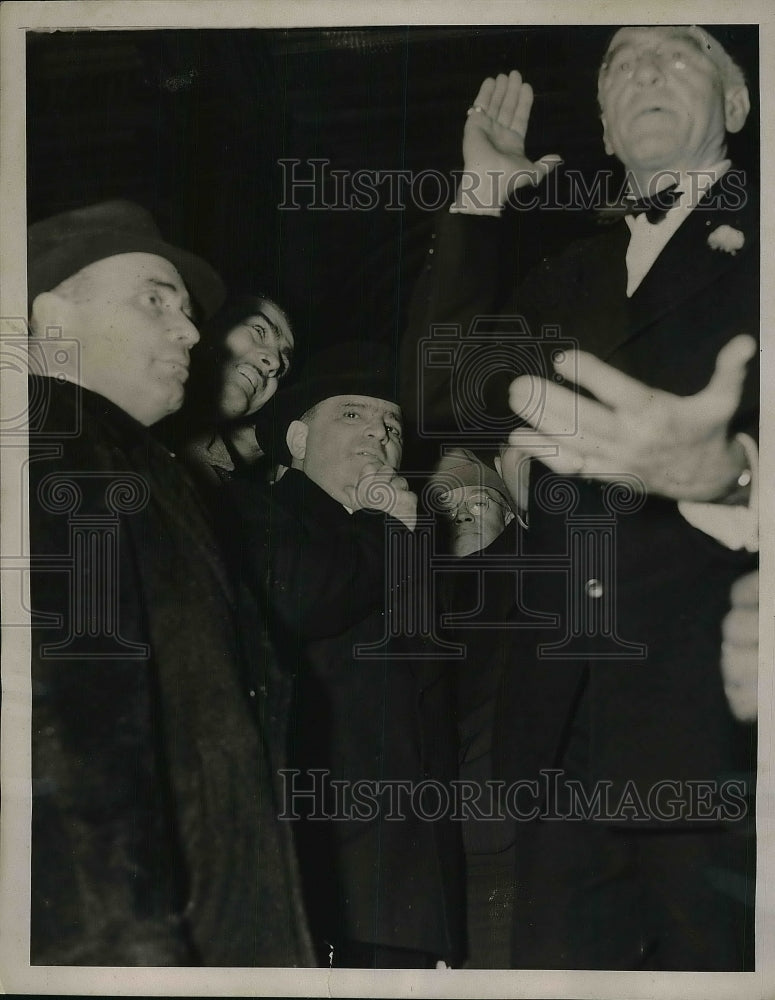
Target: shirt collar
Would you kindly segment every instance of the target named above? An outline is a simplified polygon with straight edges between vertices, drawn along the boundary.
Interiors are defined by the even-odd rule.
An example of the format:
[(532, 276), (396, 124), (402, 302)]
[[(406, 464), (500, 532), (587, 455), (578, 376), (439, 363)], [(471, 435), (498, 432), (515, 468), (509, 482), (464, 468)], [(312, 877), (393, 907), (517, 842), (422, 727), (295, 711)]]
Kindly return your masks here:
[[(649, 193), (654, 195), (665, 188), (675, 184), (681, 195), (677, 202), (669, 211), (674, 211), (680, 208), (687, 210), (693, 209), (707, 192), (709, 188), (721, 178), (731, 166), (731, 160), (724, 159), (704, 168), (684, 171), (665, 171), (654, 191)], [(637, 191), (633, 192), (632, 186), (628, 184), (628, 194), (640, 197)]]

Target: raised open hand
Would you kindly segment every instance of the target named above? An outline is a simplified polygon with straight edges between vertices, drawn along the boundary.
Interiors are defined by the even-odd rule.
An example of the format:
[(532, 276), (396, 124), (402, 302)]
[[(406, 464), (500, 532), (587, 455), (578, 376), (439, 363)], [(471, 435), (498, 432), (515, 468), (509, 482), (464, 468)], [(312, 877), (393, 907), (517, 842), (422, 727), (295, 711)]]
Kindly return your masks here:
[(490, 209), (500, 208), (515, 189), (538, 184), (562, 159), (554, 153), (532, 162), (525, 154), (525, 141), (533, 99), (533, 87), (523, 81), (520, 73), (513, 69), (508, 76), (501, 74), (484, 80), (468, 114), (463, 136), (464, 175), (461, 181), (458, 202), (460, 206)]

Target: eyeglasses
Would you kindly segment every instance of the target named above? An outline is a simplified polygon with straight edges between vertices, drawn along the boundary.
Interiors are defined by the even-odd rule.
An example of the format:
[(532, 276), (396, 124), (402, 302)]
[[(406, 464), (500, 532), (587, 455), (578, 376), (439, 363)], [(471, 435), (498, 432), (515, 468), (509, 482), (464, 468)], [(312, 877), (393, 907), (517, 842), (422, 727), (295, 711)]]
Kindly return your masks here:
[(464, 507), (473, 518), (481, 518), (489, 509), (491, 504), (506, 509), (504, 505), (495, 500), (485, 493), (476, 493), (458, 501), (441, 501), (439, 505), (442, 516), (450, 520), (455, 520)]

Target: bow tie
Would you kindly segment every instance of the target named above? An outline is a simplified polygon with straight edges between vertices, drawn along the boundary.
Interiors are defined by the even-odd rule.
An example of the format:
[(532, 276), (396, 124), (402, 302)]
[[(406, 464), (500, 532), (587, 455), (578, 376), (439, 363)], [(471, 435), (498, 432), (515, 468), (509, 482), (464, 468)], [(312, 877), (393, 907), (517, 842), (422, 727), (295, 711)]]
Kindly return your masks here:
[(627, 215), (637, 216), (645, 214), (647, 221), (652, 224), (656, 224), (662, 221), (668, 212), (678, 201), (682, 192), (677, 188), (677, 184), (672, 184), (648, 198), (638, 199), (626, 197), (619, 203), (601, 208), (597, 214), (599, 223), (611, 223)]

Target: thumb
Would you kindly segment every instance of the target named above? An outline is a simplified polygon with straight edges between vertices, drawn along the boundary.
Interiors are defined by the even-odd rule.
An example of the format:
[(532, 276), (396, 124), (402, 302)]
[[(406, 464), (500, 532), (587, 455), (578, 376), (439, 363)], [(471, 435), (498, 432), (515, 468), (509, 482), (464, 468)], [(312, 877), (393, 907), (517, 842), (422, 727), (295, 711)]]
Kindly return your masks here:
[(723, 400), (731, 415), (739, 402), (748, 363), (757, 351), (757, 342), (747, 333), (735, 337), (722, 347), (717, 357), (714, 373), (702, 394), (708, 397), (714, 397), (719, 406)]
[(549, 173), (564, 162), (563, 158), (557, 154), (545, 154), (533, 163), (537, 171), (536, 184), (540, 183)]

